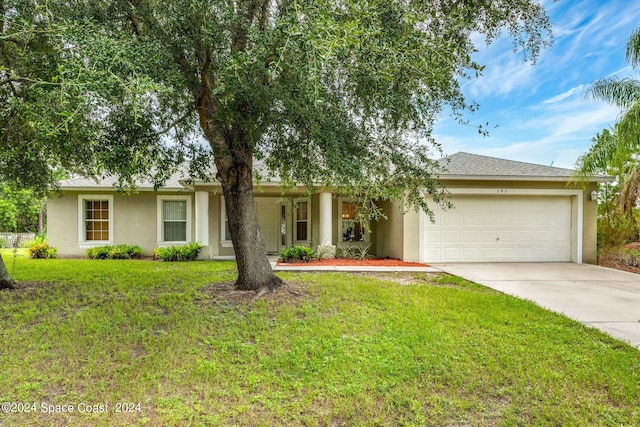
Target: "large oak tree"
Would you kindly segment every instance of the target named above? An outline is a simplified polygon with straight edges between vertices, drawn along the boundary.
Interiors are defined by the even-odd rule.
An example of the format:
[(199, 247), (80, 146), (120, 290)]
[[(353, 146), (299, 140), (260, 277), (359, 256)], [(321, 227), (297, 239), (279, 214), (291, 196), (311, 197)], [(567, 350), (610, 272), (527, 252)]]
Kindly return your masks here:
[[(23, 73), (3, 55), (0, 102), (8, 103), (30, 133), (24, 139), (16, 134), (22, 127), (14, 125), (0, 132), (8, 150), (27, 152), (36, 162), (61, 164), (92, 177), (106, 172), (120, 177), (124, 186), (144, 174), (159, 183), (172, 171), (188, 163), (191, 175), (203, 179), (211, 173), (211, 158), (215, 167), (215, 177), (222, 185), (239, 274), (236, 286), (243, 289), (273, 288), (279, 284), (270, 267), (259, 230), (253, 197), (254, 180), (270, 175), (277, 176), (285, 186), (295, 184), (330, 187), (359, 197), (363, 205), (382, 199), (402, 200), (427, 210), (426, 195), (442, 202), (443, 192), (434, 179), (433, 153), (439, 148), (430, 136), (432, 125), (445, 106), (457, 117), (476, 107), (462, 97), (459, 80), (479, 74), (483, 67), (471, 59), (476, 43), (495, 40), (506, 30), (527, 59), (534, 58), (550, 38), (550, 23), (539, 0), (416, 1), (412, 0), (83, 0), (49, 2), (3, 0), (2, 48), (30, 55), (26, 45), (11, 38), (26, 37), (19, 26), (43, 27), (32, 36), (45, 38), (39, 54), (47, 60), (44, 75), (31, 75), (29, 66)], [(16, 166), (5, 160), (0, 160), (0, 179)], [(39, 117), (21, 118), (25, 101), (33, 113)], [(31, 57), (20, 57), (20, 63), (30, 65)], [(256, 161), (264, 165), (258, 177)]]

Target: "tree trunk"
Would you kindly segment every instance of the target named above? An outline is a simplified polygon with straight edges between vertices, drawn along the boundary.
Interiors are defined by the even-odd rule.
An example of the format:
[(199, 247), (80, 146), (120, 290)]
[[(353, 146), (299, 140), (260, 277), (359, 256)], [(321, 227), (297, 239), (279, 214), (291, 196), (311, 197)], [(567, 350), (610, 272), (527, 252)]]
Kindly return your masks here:
[(37, 223), (37, 227), (36, 231), (38, 235), (44, 233), (44, 218), (46, 209), (46, 205), (41, 207), (40, 211), (38, 212)]
[(237, 289), (248, 290), (273, 290), (284, 283), (275, 275), (268, 259), (265, 243), (260, 232), (256, 209), (254, 201), (252, 174), (250, 167), (246, 165), (240, 165), (234, 162), (233, 166), (221, 170), (219, 161), (219, 168), (218, 175), (221, 180), (226, 207), (229, 228), (235, 253), (238, 271), (238, 278), (235, 285)]
[(0, 289), (15, 289), (15, 283), (12, 278), (11, 278), (3, 260), (0, 254)]
[[(252, 170), (254, 149), (243, 126), (230, 126), (222, 125), (213, 118), (220, 105), (218, 100), (213, 96), (209, 72), (212, 62), (210, 49), (206, 48), (202, 59), (200, 76), (201, 84), (197, 97), (197, 108), (201, 127), (212, 149), (217, 170), (217, 177), (221, 183), (224, 195), (229, 228), (234, 249), (238, 271), (238, 278), (234, 287), (243, 290), (256, 290), (256, 298), (267, 290), (273, 290), (284, 283), (275, 275), (267, 257), (266, 247), (260, 231), (254, 199)], [(236, 111), (243, 112), (250, 110), (250, 105), (240, 102)], [(241, 49), (243, 46), (233, 46)]]

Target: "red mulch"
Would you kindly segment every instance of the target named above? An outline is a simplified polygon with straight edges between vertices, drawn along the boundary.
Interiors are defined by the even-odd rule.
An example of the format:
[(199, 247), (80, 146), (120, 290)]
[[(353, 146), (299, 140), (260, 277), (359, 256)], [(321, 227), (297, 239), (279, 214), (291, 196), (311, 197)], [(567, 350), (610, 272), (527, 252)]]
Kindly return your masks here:
[(278, 261), (277, 265), (284, 266), (282, 265), (327, 266), (390, 266), (397, 267), (395, 266), (414, 267), (428, 267), (427, 264), (412, 262), (407, 262), (391, 258), (374, 258), (361, 260), (340, 258), (327, 258), (323, 259), (315, 260), (309, 262), (293, 263), (283, 263)]

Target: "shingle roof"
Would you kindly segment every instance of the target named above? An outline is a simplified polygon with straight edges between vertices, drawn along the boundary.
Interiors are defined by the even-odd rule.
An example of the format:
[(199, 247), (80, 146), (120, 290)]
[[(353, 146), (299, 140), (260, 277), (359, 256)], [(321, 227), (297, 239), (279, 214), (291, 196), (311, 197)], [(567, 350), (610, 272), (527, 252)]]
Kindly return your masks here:
[[(118, 182), (117, 178), (108, 176), (96, 179), (81, 177), (76, 177), (61, 181), (59, 186), (63, 189), (115, 189)], [(187, 189), (179, 181), (186, 179), (180, 174), (173, 174), (161, 189), (166, 190), (182, 190)], [(138, 189), (143, 190), (153, 189), (153, 182), (146, 180), (136, 182)]]
[[(442, 178), (449, 179), (514, 179), (521, 180), (528, 179), (559, 180), (566, 181), (572, 176), (574, 171), (569, 169), (555, 167), (503, 159), (467, 153), (465, 152), (459, 152), (437, 160), (444, 170), (438, 175)], [(594, 177), (594, 181), (607, 180), (611, 177), (599, 176), (601, 177)]]
[[(568, 181), (574, 171), (569, 169), (509, 160), (461, 152), (459, 152), (437, 160), (443, 169), (439, 174), (439, 178), (446, 179), (507, 180), (541, 180)], [(115, 189), (118, 180), (113, 177), (105, 177), (97, 181), (89, 178), (78, 177), (62, 181), (60, 181), (61, 189)], [(184, 183), (188, 177), (177, 172), (169, 179), (161, 189), (166, 190), (182, 190), (187, 189)], [(138, 183), (139, 190), (146, 190), (153, 189), (153, 184), (149, 181), (142, 181)], [(614, 178), (607, 176), (597, 176), (591, 179), (596, 182), (610, 181)]]

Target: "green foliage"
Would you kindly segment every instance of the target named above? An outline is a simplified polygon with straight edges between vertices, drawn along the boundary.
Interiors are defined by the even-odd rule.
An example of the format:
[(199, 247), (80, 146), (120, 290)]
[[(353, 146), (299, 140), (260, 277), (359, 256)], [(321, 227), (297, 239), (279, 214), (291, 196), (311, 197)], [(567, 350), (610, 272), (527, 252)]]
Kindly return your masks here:
[(601, 185), (599, 190), (600, 198), (598, 206), (597, 235), (597, 241), (599, 252), (609, 252), (616, 249), (624, 244), (638, 240), (638, 222), (631, 214), (635, 211), (625, 212), (620, 205), (619, 200), (620, 194), (619, 185), (606, 183)]
[(16, 218), (18, 213), (16, 206), (12, 203), (4, 199), (0, 199), (0, 228), (3, 231), (8, 231), (12, 232), (16, 230), (17, 226), (17, 222)]
[(598, 227), (597, 240), (600, 251), (608, 251), (630, 242), (637, 241), (638, 235), (635, 225), (627, 216), (619, 212), (614, 212), (612, 216), (598, 220)]
[(636, 267), (640, 267), (640, 250), (634, 249), (625, 248), (621, 250), (622, 258), (624, 262), (631, 266)]
[[(191, 178), (209, 179), (212, 156), (224, 191), (232, 191), (236, 177), (250, 188), (253, 158), (263, 160), (266, 178), (277, 176), (284, 187), (296, 185), (337, 187), (361, 202), (372, 218), (382, 215), (373, 200), (399, 200), (429, 211), (426, 200), (448, 207), (447, 193), (434, 177), (439, 167), (433, 162), (433, 149), (440, 149), (430, 132), (443, 110), (451, 110), (456, 120), (465, 123), (464, 114), (477, 108), (462, 94), (461, 81), (480, 74), (484, 67), (471, 59), (479, 44), (491, 43), (506, 31), (526, 59), (535, 59), (541, 49), (550, 43), (551, 23), (539, 0), (477, 0), (472, 2), (340, 1), (198, 1), (169, 0), (148, 2), (112, 1), (49, 2), (38, 8), (29, 0), (15, 0), (16, 5), (0, 2), (4, 28), (0, 44), (0, 67), (16, 84), (0, 84), (0, 139), (3, 143), (0, 176), (44, 191), (52, 180), (54, 166), (87, 176), (115, 175), (120, 186), (135, 186), (136, 178), (148, 178), (157, 186), (186, 165)], [(236, 226), (230, 227), (234, 244), (255, 249), (257, 239), (241, 239)], [(240, 206), (240, 200), (229, 196), (227, 206), (230, 211)], [(241, 219), (255, 222), (255, 211)], [(202, 148), (203, 137), (210, 146)]]
[(45, 204), (45, 199), (41, 196), (36, 195), (32, 190), (24, 189), (18, 190), (8, 185), (0, 185), (0, 231), (11, 232), (33, 232), (37, 230), (38, 224), (38, 217), (41, 213)]
[[(617, 176), (620, 187), (618, 202), (624, 213), (628, 213), (637, 206), (640, 195), (640, 166), (638, 162), (640, 151), (640, 98), (640, 80), (629, 78), (611, 78), (607, 77), (594, 82), (589, 90), (589, 96), (594, 99), (607, 102), (620, 108), (621, 114), (619, 121), (610, 129), (606, 129), (596, 135), (593, 139), (593, 143), (588, 152), (578, 159), (578, 167), (575, 174), (576, 180), (584, 180), (598, 173), (606, 173)], [(626, 51), (627, 61), (636, 72), (640, 63), (640, 26), (629, 38)]]
[[(459, 86), (462, 78), (480, 74), (484, 67), (470, 59), (479, 40), (489, 43), (507, 31), (526, 59), (535, 59), (541, 49), (549, 44), (551, 24), (539, 1), (484, 0), (452, 4), (390, 1), (380, 2), (285, 2), (275, 8), (268, 2), (198, 2), (198, 6), (175, 0), (140, 4), (122, 1), (104, 2), (52, 2), (40, 8), (25, 0), (0, 4), (4, 22), (0, 66), (17, 83), (0, 85), (2, 139), (6, 145), (0, 176), (43, 189), (54, 178), (50, 163), (84, 175), (115, 174), (124, 186), (140, 175), (149, 176), (158, 185), (183, 163), (188, 163), (193, 177), (205, 177), (213, 153), (221, 166), (227, 163), (231, 146), (249, 156), (264, 157), (269, 174), (278, 174), (286, 184), (339, 184), (367, 198), (403, 198), (408, 188), (411, 201), (422, 201), (425, 192), (441, 197), (443, 192), (430, 177), (433, 165), (427, 144), (415, 142), (418, 135), (429, 142), (432, 124), (447, 105), (461, 122), (463, 113), (477, 107), (465, 101)], [(198, 135), (207, 138), (212, 150), (201, 150)]]
[(337, 247), (335, 253), (335, 258), (340, 258), (355, 259), (362, 260), (368, 257), (370, 248), (370, 244), (354, 244), (352, 245), (342, 245)]
[(0, 249), (3, 248), (7, 248), (8, 246), (8, 242), (6, 238), (0, 237)]
[(88, 258), (93, 259), (141, 259), (144, 255), (143, 249), (136, 245), (118, 244), (120, 245), (94, 247), (87, 249), (86, 254)]
[(86, 253), (87, 257), (91, 259), (108, 259), (111, 246), (97, 246), (99, 247), (95, 247), (87, 249), (85, 253)]
[(22, 247), (28, 248), (35, 245), (45, 243), (47, 242), (46, 234), (36, 234), (33, 240), (28, 240), (22, 243)]
[(30, 258), (36, 258), (43, 259), (52, 258), (56, 258), (57, 254), (57, 248), (49, 246), (45, 241), (41, 243), (37, 243), (33, 245), (28, 248), (28, 254)]
[(637, 227), (636, 223), (618, 209), (615, 209), (603, 217), (598, 217), (598, 226), (597, 239), (599, 250), (606, 251), (613, 249), (630, 242), (637, 241), (638, 237)]
[(191, 261), (196, 260), (203, 246), (198, 242), (193, 242), (187, 245), (179, 246), (159, 247), (155, 249), (153, 254), (154, 258), (161, 259), (165, 261)]
[(279, 252), (281, 262), (308, 262), (316, 257), (315, 251), (311, 248), (305, 246), (299, 245), (294, 245), (290, 247), (282, 250)]
[(335, 255), (335, 248), (330, 246), (322, 246), (320, 245), (316, 247), (315, 254), (314, 256), (319, 259), (328, 258), (333, 258)]

